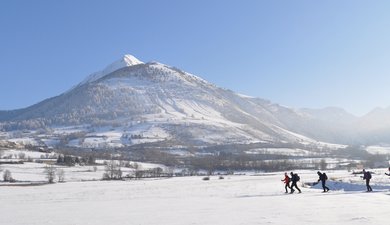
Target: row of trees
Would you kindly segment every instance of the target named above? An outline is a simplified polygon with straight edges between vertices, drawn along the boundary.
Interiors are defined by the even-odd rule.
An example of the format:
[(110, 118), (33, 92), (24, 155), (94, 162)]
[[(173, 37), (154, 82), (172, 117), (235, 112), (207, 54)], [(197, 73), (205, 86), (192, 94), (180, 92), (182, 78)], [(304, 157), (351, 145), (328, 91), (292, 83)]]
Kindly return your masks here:
[(103, 175), (103, 179), (106, 180), (120, 180), (124, 178), (136, 179), (145, 178), (157, 177), (166, 176), (173, 176), (173, 170), (168, 171), (164, 171), (163, 169), (159, 167), (145, 170), (141, 169), (137, 164), (131, 165), (134, 170), (133, 172), (128, 174), (124, 177), (123, 178), (123, 173), (121, 169), (122, 163), (117, 161), (112, 160), (108, 162), (107, 162), (105, 166), (105, 172)]
[(58, 154), (57, 163), (58, 165), (73, 166), (77, 164), (82, 165), (95, 165), (96, 163), (96, 159), (91, 155), (83, 157), (79, 157), (70, 155), (64, 155), (60, 154), (59, 156)]
[[(65, 180), (65, 171), (62, 169), (58, 169), (56, 168), (52, 165), (46, 165), (44, 169), (44, 173), (48, 182), (53, 184), (56, 177), (56, 176), (58, 177), (58, 181), (60, 182), (64, 182)], [(13, 182), (17, 181), (12, 177), (12, 174), (10, 170), (5, 170), (3, 173), (3, 181), (6, 182)]]
[(300, 159), (273, 159), (269, 160), (257, 159), (247, 155), (221, 155), (214, 155), (198, 157), (191, 157), (186, 160), (185, 164), (197, 171), (200, 170), (205, 170), (210, 175), (217, 171), (231, 171), (250, 170), (273, 171), (283, 171), (295, 169), (318, 169), (325, 170), (328, 164), (325, 159), (314, 159), (303, 161)]

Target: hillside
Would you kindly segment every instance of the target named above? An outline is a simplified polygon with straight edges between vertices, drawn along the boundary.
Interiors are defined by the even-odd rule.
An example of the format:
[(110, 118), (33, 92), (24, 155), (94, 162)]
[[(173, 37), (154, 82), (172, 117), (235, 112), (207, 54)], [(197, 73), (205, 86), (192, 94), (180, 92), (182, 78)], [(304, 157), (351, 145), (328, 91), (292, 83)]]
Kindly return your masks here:
[(194, 75), (173, 67), (156, 62), (145, 63), (130, 55), (126, 55), (119, 60), (111, 64), (101, 71), (92, 74), (77, 85), (61, 95), (50, 98), (24, 109), (5, 111), (0, 111), (0, 127), (12, 141), (42, 145), (63, 145), (87, 148), (105, 148), (122, 147), (145, 143), (165, 143), (165, 145), (190, 146), (207, 146), (227, 144), (271, 143), (277, 146), (283, 143), (314, 145), (318, 146), (319, 141), (325, 142), (345, 144), (390, 142), (388, 136), (377, 133), (389, 131), (389, 123), (379, 124), (378, 119), (388, 118), (384, 112), (374, 112), (362, 118), (358, 118), (338, 108), (328, 108), (320, 110), (306, 109), (294, 109), (278, 105), (267, 100), (245, 96), (216, 86)]
[[(258, 98), (246, 97), (216, 86), (196, 76), (166, 65), (154, 62), (144, 63), (128, 55), (121, 60), (110, 65), (102, 71), (93, 74), (72, 89), (58, 96), (43, 101), (25, 109), (1, 113), (2, 124), (3, 130), (44, 130), (40, 132), (48, 135), (48, 131), (62, 127), (75, 127), (88, 135), (74, 141), (70, 144), (80, 143), (84, 147), (98, 146), (100, 142), (92, 143), (88, 136), (105, 136), (100, 133), (109, 131), (117, 137), (107, 145), (120, 146), (146, 142), (165, 141), (171, 141), (183, 145), (204, 145), (248, 143), (259, 142), (292, 142), (303, 141), (301, 136), (289, 131), (280, 118), (288, 114), (291, 118), (299, 116), (292, 110)], [(303, 138), (307, 141), (313, 141), (308, 138)]]

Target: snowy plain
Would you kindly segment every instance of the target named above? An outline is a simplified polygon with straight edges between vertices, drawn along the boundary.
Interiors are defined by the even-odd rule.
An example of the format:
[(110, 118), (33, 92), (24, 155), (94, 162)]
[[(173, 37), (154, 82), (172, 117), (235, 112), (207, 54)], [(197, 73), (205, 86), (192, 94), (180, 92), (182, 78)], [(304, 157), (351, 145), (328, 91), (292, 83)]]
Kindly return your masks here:
[[(389, 224), (387, 214), (390, 207), (390, 178), (384, 175), (385, 169), (374, 171), (373, 180), (374, 193), (366, 193), (363, 181), (359, 175), (353, 175), (347, 171), (328, 171), (330, 193), (322, 193), (321, 187), (301, 187), (302, 194), (284, 194), (283, 172), (224, 176), (223, 180), (213, 175), (209, 181), (205, 181), (200, 177), (177, 177), (166, 179), (153, 179), (122, 181), (95, 181), (81, 182), (73, 177), (83, 173), (67, 171), (70, 182), (49, 185), (24, 187), (0, 186), (0, 209), (1, 215), (0, 224), (15, 225), (27, 224), (32, 225), (50, 224), (67, 225), (111, 225), (134, 224), (144, 225), (157, 224), (175, 225), (192, 224), (250, 225), (259, 224), (298, 224), (302, 225), (317, 224), (377, 224)], [(301, 183), (313, 182), (319, 179), (315, 171), (298, 171), (301, 177)]]

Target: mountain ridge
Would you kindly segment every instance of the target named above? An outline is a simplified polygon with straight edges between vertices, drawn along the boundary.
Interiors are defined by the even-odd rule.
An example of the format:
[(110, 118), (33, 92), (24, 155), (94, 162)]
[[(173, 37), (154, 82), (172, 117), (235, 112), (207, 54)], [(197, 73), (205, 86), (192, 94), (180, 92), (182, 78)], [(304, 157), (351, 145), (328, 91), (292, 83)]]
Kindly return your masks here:
[[(118, 138), (114, 140), (113, 146), (124, 146), (142, 142), (167, 141), (175, 140), (179, 143), (187, 145), (212, 145), (226, 143), (244, 143), (265, 142), (282, 143), (286, 142), (295, 143), (315, 143), (319, 141), (338, 143), (342, 144), (349, 143), (360, 137), (354, 130), (364, 128), (365, 124), (361, 120), (342, 109), (330, 107), (321, 110), (307, 109), (295, 109), (278, 105), (267, 100), (245, 96), (236, 93), (230, 90), (221, 88), (197, 76), (176, 68), (156, 62), (144, 63), (130, 55), (126, 55), (119, 60), (111, 64), (101, 71), (90, 75), (76, 86), (63, 94), (47, 99), (23, 109), (6, 111), (0, 111), (0, 128), (7, 131), (16, 130), (36, 130), (56, 127), (79, 126), (89, 127), (82, 131), (88, 134), (82, 139), (78, 140), (81, 146), (89, 146), (89, 144), (82, 145), (96, 131), (108, 126), (117, 131)], [(122, 137), (133, 137), (146, 136), (142, 141)], [(367, 117), (365, 121), (373, 121), (372, 117)], [(388, 139), (384, 137), (377, 140)]]

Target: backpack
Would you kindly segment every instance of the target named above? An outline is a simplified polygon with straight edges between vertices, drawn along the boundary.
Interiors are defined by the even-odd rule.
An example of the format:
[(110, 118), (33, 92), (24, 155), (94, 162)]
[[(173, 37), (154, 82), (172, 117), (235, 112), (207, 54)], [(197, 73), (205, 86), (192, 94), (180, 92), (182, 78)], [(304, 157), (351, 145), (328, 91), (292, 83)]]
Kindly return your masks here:
[(323, 173), (324, 179), (327, 180), (328, 178), (326, 174), (327, 173)]
[(367, 179), (371, 179), (372, 177), (371, 173), (368, 171), (367, 172)]
[(298, 174), (295, 174), (295, 181), (300, 181), (300, 178)]

